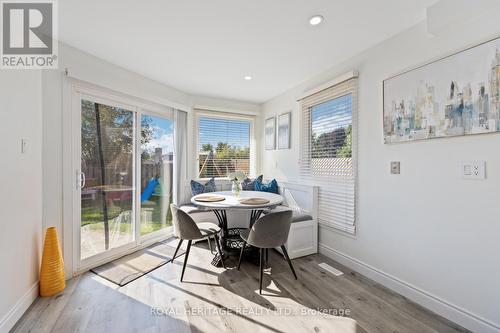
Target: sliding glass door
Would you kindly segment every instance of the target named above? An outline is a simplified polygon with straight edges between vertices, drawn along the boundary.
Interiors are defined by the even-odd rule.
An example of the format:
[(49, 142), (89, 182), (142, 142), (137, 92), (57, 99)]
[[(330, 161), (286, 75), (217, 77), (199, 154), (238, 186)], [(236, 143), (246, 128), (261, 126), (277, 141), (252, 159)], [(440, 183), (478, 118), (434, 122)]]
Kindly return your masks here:
[(75, 217), (77, 225), (75, 236), (79, 247), (75, 247), (79, 269), (92, 266), (133, 250), (143, 244), (157, 240), (168, 235), (171, 230), (171, 219), (170, 206), (174, 181), (174, 122), (172, 109), (158, 107), (153, 111), (141, 104), (135, 105), (128, 100), (122, 103), (110, 98), (97, 95), (78, 93), (75, 96), (75, 127), (78, 134), (75, 138), (75, 160), (77, 183), (75, 190)]
[(122, 108), (82, 98), (81, 103), (81, 235), (81, 259), (85, 259), (112, 249), (135, 243), (135, 199), (134, 172), (135, 112)]
[(141, 177), (140, 184), (141, 188), (140, 205), (141, 209), (140, 218), (140, 233), (142, 237), (158, 234), (164, 231), (172, 225), (172, 217), (170, 211), (170, 205), (172, 202), (173, 188), (174, 130), (174, 123), (172, 120), (155, 116), (143, 114), (141, 118)]

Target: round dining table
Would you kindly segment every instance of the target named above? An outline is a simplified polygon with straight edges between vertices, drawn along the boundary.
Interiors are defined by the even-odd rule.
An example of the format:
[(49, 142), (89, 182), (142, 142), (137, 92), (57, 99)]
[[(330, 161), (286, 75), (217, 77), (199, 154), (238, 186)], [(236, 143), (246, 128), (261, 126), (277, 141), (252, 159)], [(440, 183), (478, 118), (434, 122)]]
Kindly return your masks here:
[[(241, 191), (238, 196), (230, 191), (223, 191), (219, 192), (213, 192), (196, 195), (191, 198), (191, 203), (196, 206), (203, 209), (212, 210), (218, 219), (219, 226), (222, 230), (222, 246), (224, 254), (237, 253), (241, 250), (243, 242), (239, 235), (242, 228), (229, 228), (227, 218), (227, 210), (251, 210), (249, 224), (250, 229), (265, 209), (272, 209), (279, 205), (284, 201), (282, 195), (267, 192), (255, 191)], [(217, 254), (211, 264), (217, 266), (221, 265), (220, 259)], [(218, 201), (211, 201), (212, 199)]]

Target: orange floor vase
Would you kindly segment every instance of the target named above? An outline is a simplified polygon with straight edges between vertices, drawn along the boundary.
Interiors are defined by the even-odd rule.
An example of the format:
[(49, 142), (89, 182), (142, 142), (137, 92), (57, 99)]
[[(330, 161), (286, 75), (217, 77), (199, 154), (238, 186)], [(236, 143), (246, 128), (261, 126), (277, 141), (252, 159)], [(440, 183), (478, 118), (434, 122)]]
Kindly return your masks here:
[(40, 296), (51, 296), (63, 291), (65, 288), (65, 281), (64, 264), (58, 238), (56, 227), (49, 227), (46, 232), (43, 249), (42, 259), (40, 273)]

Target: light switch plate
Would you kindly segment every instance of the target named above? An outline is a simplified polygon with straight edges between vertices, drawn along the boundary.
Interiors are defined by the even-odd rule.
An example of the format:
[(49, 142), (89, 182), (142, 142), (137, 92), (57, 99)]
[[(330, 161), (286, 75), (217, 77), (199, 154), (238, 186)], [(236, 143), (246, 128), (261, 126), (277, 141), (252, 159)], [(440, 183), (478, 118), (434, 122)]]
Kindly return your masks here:
[(486, 178), (485, 168), (486, 162), (484, 161), (463, 161), (465, 162), (460, 162), (460, 172), (462, 179), (483, 180)]
[(27, 143), (26, 139), (21, 139), (21, 150), (20, 148), (21, 154), (25, 154), (27, 151)]
[(395, 161), (391, 162), (391, 174), (400, 174), (400, 162), (398, 161)]

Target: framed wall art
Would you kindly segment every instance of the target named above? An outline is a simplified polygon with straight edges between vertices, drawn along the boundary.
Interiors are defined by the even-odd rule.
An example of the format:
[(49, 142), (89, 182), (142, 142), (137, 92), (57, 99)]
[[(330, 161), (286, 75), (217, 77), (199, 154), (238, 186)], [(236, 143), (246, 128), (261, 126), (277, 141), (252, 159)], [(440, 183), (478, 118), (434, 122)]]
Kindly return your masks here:
[(498, 132), (500, 127), (500, 37), (464, 50), (384, 80), (383, 85), (383, 127), (385, 143), (403, 142), (436, 138), (470, 135), (476, 134)]
[(276, 117), (272, 117), (265, 120), (265, 149), (268, 150), (274, 150), (276, 146), (276, 133), (275, 135), (276, 127)]
[(291, 129), (291, 112), (287, 112), (282, 114), (278, 116), (278, 149), (290, 149)]

